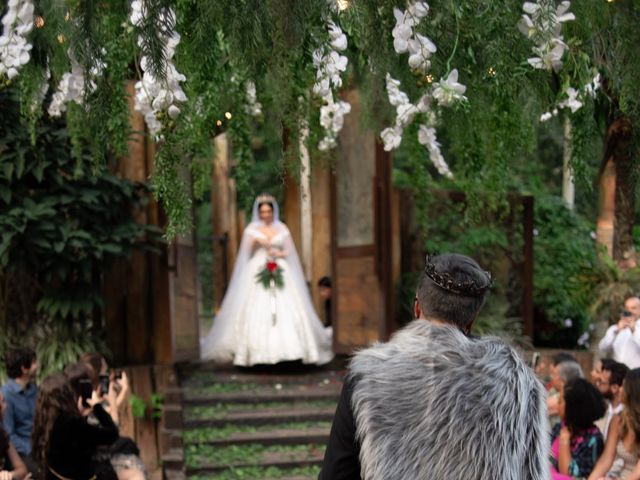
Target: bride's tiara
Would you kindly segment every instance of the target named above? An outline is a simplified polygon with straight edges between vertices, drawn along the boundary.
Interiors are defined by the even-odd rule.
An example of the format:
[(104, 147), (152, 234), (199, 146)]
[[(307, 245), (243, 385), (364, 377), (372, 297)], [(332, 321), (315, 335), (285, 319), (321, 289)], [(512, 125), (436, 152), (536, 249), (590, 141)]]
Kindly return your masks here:
[(256, 201), (258, 204), (263, 203), (269, 203), (274, 204), (276, 200), (273, 196), (269, 194), (264, 193), (257, 196)]

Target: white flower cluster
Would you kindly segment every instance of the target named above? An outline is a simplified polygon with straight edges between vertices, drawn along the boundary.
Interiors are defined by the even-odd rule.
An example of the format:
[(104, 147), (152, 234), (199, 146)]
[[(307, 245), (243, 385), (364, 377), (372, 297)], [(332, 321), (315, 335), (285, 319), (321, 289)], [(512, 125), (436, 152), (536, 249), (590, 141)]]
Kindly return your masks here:
[(347, 57), (338, 53), (347, 49), (347, 38), (340, 27), (330, 20), (327, 25), (330, 39), (329, 46), (324, 45), (313, 52), (313, 65), (317, 69), (316, 80), (313, 89), (314, 94), (321, 98), (324, 104), (320, 109), (320, 124), (325, 130), (325, 135), (318, 145), (318, 150), (327, 151), (337, 146), (337, 137), (344, 124), (344, 116), (351, 111), (350, 103), (340, 100), (335, 101), (333, 90), (342, 87), (342, 73), (346, 71), (348, 61)]
[(51, 73), (48, 67), (44, 73), (40, 87), (38, 91), (31, 101), (30, 108), (31, 112), (34, 113), (40, 109), (47, 93), (49, 89), (49, 80), (51, 77)]
[(400, 82), (387, 74), (386, 79), (387, 91), (390, 103), (396, 107), (396, 119), (394, 127), (385, 128), (381, 133), (385, 151), (390, 151), (398, 147), (402, 140), (403, 130), (412, 122), (416, 115), (422, 113), (427, 114), (427, 122), (419, 126), (418, 141), (428, 149), (430, 159), (440, 174), (452, 178), (452, 174), (442, 155), (434, 126), (436, 122), (436, 114), (430, 109), (433, 95), (428, 93), (422, 96), (415, 105), (410, 102), (407, 94), (400, 89)]
[(32, 45), (27, 41), (26, 36), (33, 29), (34, 23), (34, 6), (31, 0), (9, 0), (7, 12), (2, 19), (3, 29), (2, 37), (0, 35), (0, 76), (6, 75), (10, 80), (16, 77), (19, 73), (19, 69), (29, 62)]
[(565, 109), (570, 109), (572, 114), (582, 108), (584, 100), (588, 97), (595, 98), (601, 86), (601, 78), (598, 72), (591, 81), (585, 85), (582, 89), (578, 90), (572, 87), (568, 87), (563, 93), (563, 98), (552, 111), (549, 111), (542, 114), (540, 118), (540, 122), (545, 122), (558, 115), (560, 110)]
[[(183, 74), (178, 72), (172, 60), (177, 46), (180, 41), (180, 35), (173, 29), (176, 22), (175, 14), (171, 8), (165, 8), (162, 13), (164, 17), (162, 23), (168, 26), (162, 33), (160, 39), (164, 45), (164, 51), (166, 62), (164, 67), (165, 77), (164, 81), (156, 78), (148, 69), (150, 60), (145, 56), (141, 56), (140, 65), (143, 72), (143, 78), (136, 83), (135, 109), (143, 114), (149, 131), (157, 139), (163, 137), (160, 133), (162, 126), (160, 119), (164, 113), (174, 120), (180, 113), (180, 109), (177, 104), (185, 102), (187, 98), (179, 83), (187, 80)], [(130, 20), (134, 26), (141, 26), (147, 14), (146, 0), (132, 0)], [(139, 36), (137, 45), (142, 46), (144, 40)]]
[(571, 2), (567, 0), (563, 1), (556, 7), (554, 0), (539, 0), (535, 2), (524, 2), (523, 7), (524, 13), (518, 24), (518, 30), (534, 42), (533, 52), (537, 55), (528, 59), (528, 63), (535, 68), (558, 72), (562, 67), (563, 63), (562, 58), (568, 47), (564, 41), (561, 32), (563, 22), (575, 20), (575, 14), (568, 12)]
[(429, 7), (427, 3), (422, 1), (418, 1), (412, 3), (408, 6), (406, 12), (394, 7), (394, 14), (396, 21), (396, 25), (392, 32), (394, 49), (399, 54), (409, 52), (408, 64), (414, 70), (424, 74), (430, 69), (431, 65), (430, 58), (437, 49), (434, 43), (427, 37), (415, 32), (415, 27), (419, 24), (421, 19), (427, 15), (429, 11)]
[(257, 100), (256, 87), (254, 81), (248, 81), (246, 84), (246, 97), (247, 103), (245, 106), (245, 111), (250, 115), (257, 117), (262, 114), (262, 104)]
[(66, 104), (70, 102), (74, 102), (80, 106), (83, 101), (86, 87), (90, 93), (96, 88), (96, 83), (91, 79), (101, 75), (105, 67), (104, 63), (100, 62), (90, 70), (91, 77), (88, 83), (85, 80), (83, 67), (79, 64), (71, 54), (69, 54), (71, 65), (71, 71), (64, 73), (59, 83), (56, 91), (53, 95), (48, 110), (49, 115), (53, 117), (60, 117), (66, 109)]

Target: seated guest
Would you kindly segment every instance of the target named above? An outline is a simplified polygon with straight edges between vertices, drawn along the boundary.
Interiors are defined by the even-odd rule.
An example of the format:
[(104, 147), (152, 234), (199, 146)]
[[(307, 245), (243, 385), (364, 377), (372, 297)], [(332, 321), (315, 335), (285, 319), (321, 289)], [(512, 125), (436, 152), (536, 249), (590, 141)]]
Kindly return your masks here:
[(593, 385), (583, 378), (578, 378), (570, 381), (565, 385), (559, 399), (559, 414), (561, 421), (552, 429), (552, 479), (567, 479), (585, 477), (590, 474), (604, 448), (603, 436), (594, 423), (598, 418), (602, 417), (605, 411), (605, 403), (601, 394)]
[(547, 405), (548, 414), (551, 420), (553, 426), (558, 420), (558, 408), (559, 394), (562, 390), (565, 384), (570, 381), (577, 378), (585, 378), (582, 369), (576, 359), (569, 354), (562, 352), (554, 356), (550, 371), (550, 377), (551, 389), (548, 394)]
[[(85, 399), (75, 393), (66, 376), (62, 374), (52, 374), (41, 383), (37, 400), (33, 436), (32, 434), (33, 455), (41, 470), (43, 480), (90, 480), (96, 476), (96, 467), (93, 457), (98, 446), (111, 444), (118, 439), (118, 431), (110, 416), (101, 406), (99, 399), (94, 390), (90, 399)], [(85, 419), (92, 412), (99, 422), (98, 426), (90, 425)]]
[[(0, 424), (0, 480), (22, 480), (28, 473), (27, 468), (21, 459), (19, 455), (11, 443), (7, 434)], [(2, 421), (4, 408), (4, 399), (1, 393), (0, 395), (0, 422)]]
[(606, 441), (607, 435), (611, 421), (614, 416), (621, 413), (623, 408), (622, 399), (623, 390), (622, 386), (626, 375), (629, 370), (627, 366), (612, 359), (603, 359), (601, 362), (601, 373), (596, 377), (595, 385), (601, 393), (605, 399), (609, 402), (605, 416), (602, 423), (601, 430)]
[(613, 417), (609, 429), (605, 449), (588, 479), (591, 480), (598, 480), (602, 478), (615, 478), (623, 480), (627, 480), (640, 478), (636, 474), (640, 472), (634, 470), (639, 460), (638, 455), (640, 448), (640, 369), (635, 369), (628, 372), (623, 383), (623, 390), (622, 397), (623, 409), (621, 414)]
[(35, 351), (25, 348), (8, 350), (5, 359), (8, 380), (1, 389), (6, 403), (6, 408), (4, 414), (4, 427), (9, 437), (11, 442), (31, 473), (35, 475), (36, 467), (31, 457), (31, 439), (37, 392), (35, 382), (38, 366)]

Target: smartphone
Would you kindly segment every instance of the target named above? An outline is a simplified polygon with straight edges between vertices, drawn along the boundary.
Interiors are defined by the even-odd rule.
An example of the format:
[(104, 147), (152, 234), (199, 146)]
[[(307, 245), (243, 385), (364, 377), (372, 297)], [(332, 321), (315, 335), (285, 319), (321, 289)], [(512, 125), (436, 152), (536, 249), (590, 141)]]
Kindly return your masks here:
[(100, 393), (103, 395), (107, 395), (109, 390), (109, 385), (110, 381), (109, 379), (109, 375), (105, 374), (101, 374), (99, 377)]
[(632, 313), (630, 311), (626, 310), (625, 309), (622, 313), (622, 317), (631, 317), (632, 315)]
[(540, 360), (540, 353), (538, 352), (533, 352), (532, 356), (531, 365), (532, 369), (535, 371), (537, 368), (539, 364)]
[(79, 392), (82, 399), (82, 403), (84, 407), (89, 407), (88, 400), (92, 397), (93, 389), (93, 385), (91, 379), (80, 379), (78, 383), (79, 388), (80, 392)]

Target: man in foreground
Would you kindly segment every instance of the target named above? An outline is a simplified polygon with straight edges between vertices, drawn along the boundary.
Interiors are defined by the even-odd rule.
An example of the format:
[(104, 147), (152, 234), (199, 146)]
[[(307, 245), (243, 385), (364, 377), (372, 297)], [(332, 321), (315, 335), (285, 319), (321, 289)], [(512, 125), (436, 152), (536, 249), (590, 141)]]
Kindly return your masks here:
[(470, 257), (454, 254), (429, 258), (419, 285), (414, 307), (416, 320), (395, 334), (389, 342), (375, 345), (358, 353), (352, 360), (333, 423), (320, 480), (364, 479), (369, 480), (442, 479), (466, 479), (536, 480), (549, 478), (549, 439), (543, 386), (516, 352), (496, 338), (470, 338), (469, 333), (491, 287), (491, 277)]

